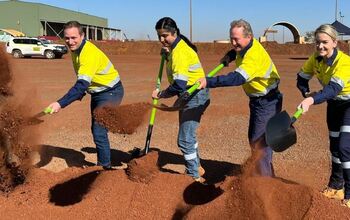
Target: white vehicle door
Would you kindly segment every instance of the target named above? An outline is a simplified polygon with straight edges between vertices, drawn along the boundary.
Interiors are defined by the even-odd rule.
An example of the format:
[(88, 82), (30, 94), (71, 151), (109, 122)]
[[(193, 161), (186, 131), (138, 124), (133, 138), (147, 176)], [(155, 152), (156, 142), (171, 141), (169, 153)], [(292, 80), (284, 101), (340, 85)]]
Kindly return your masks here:
[(18, 47), (21, 51), (23, 55), (28, 55), (32, 54), (31, 49), (31, 43), (30, 39), (21, 39), (19, 40), (20, 44), (19, 42)]
[(30, 46), (31, 48), (30, 49), (32, 54), (35, 55), (39, 55), (43, 54), (43, 47), (42, 43), (38, 40), (34, 39), (30, 39), (30, 43), (31, 41)]

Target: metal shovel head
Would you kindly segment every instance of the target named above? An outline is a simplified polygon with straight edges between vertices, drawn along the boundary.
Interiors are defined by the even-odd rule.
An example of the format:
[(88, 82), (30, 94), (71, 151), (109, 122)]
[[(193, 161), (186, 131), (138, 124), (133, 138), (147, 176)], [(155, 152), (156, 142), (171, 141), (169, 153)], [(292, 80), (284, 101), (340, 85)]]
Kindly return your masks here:
[(38, 113), (31, 117), (27, 118), (26, 119), (26, 123), (29, 125), (36, 125), (41, 123), (45, 121), (41, 119), (40, 118), (42, 117), (48, 114), (49, 113), (45, 113), (43, 110), (42, 112)]
[(169, 106), (162, 103), (158, 105), (154, 105), (152, 106), (162, 111), (169, 111), (169, 112), (173, 111), (177, 111), (181, 110), (181, 108), (176, 106)]
[(168, 106), (164, 104), (161, 103), (160, 105), (152, 105), (156, 108), (163, 111), (177, 111), (181, 110), (185, 108), (188, 101), (188, 97), (191, 95), (187, 92), (184, 92), (184, 93), (180, 95), (174, 103), (173, 106)]
[(287, 112), (285, 111), (284, 111), (277, 114), (270, 119), (267, 124), (266, 129), (265, 138), (266, 136), (266, 143), (276, 152), (281, 152), (287, 149), (291, 146), (296, 143), (297, 138), (296, 136), (296, 132), (293, 126), (292, 125), (291, 119)]

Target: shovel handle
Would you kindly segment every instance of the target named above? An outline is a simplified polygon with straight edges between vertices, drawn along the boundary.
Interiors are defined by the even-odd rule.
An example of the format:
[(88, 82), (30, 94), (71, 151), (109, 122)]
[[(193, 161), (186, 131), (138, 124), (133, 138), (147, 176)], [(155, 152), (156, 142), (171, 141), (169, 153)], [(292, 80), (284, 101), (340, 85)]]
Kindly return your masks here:
[(298, 108), (296, 112), (294, 114), (291, 119), (291, 123), (293, 124), (302, 114), (303, 113), (303, 109), (302, 108)]
[(160, 66), (159, 68), (159, 72), (157, 78), (156, 89), (160, 89), (161, 82), (162, 78), (163, 69), (165, 61), (165, 55), (163, 54), (162, 53)]
[[(220, 64), (207, 74), (207, 77), (212, 77), (224, 67), (224, 64)], [(187, 92), (190, 96), (194, 91), (196, 91), (199, 86), (200, 86), (200, 82), (197, 81), (196, 83), (187, 90)]]
[(53, 110), (51, 107), (48, 107), (44, 109), (43, 112), (43, 113), (47, 114), (51, 114)]
[[(162, 77), (163, 69), (165, 61), (165, 56), (166, 55), (162, 54), (161, 59), (161, 61), (157, 78), (156, 89), (160, 89)], [(155, 118), (156, 110), (156, 109), (157, 108), (153, 107), (151, 111), (150, 122), (149, 120), (149, 125), (153, 126)], [(157, 105), (158, 101), (158, 99), (153, 99), (152, 103), (153, 105), (153, 106)]]

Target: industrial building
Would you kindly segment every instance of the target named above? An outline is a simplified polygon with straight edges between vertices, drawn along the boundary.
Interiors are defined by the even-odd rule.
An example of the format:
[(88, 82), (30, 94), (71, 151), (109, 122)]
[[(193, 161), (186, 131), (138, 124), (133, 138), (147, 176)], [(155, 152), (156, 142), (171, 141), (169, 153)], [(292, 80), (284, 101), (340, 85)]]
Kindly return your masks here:
[(108, 20), (105, 18), (95, 16), (79, 12), (56, 7), (39, 3), (33, 3), (15, 0), (11, 0), (9, 1), (0, 1), (0, 29), (3, 29), (5, 34), (7, 29), (16, 30), (25, 34), (25, 35), (34, 37), (41, 36), (57, 37), (62, 38), (63, 36), (63, 25), (70, 20), (74, 20), (78, 21), (83, 25), (86, 38), (90, 40), (122, 40), (123, 35), (122, 30), (108, 27)]

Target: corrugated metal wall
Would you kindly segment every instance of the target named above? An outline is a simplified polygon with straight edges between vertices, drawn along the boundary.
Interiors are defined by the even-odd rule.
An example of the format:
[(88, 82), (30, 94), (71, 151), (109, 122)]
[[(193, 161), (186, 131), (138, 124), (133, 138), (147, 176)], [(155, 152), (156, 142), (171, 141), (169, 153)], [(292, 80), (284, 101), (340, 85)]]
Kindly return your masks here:
[(61, 24), (71, 20), (76, 20), (83, 24), (94, 26), (103, 27), (108, 27), (108, 23), (107, 19), (78, 12), (71, 10), (64, 9), (43, 4), (37, 3), (33, 3), (18, 1), (0, 1), (0, 28), (9, 29), (14, 29), (23, 32), (28, 36), (40, 36), (45, 34), (45, 21), (50, 22), (54, 24)]

